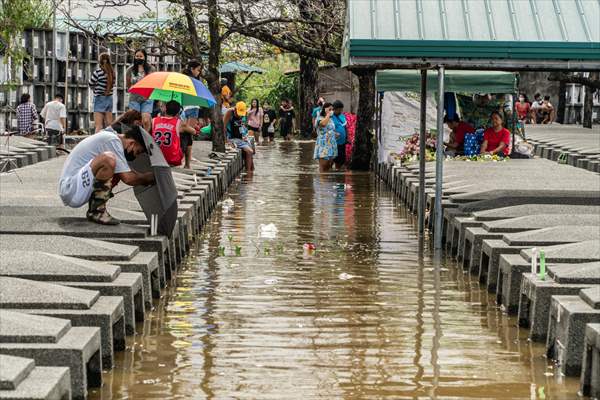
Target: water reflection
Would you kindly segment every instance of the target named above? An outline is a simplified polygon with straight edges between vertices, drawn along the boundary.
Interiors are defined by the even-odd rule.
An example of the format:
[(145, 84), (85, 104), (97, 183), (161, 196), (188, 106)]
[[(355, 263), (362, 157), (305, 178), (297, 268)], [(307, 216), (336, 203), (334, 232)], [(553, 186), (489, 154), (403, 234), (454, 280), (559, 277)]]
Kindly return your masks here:
[[(524, 332), (516, 328), (514, 319), (503, 316), (480, 285), (450, 263), (420, 251), (413, 218), (369, 174), (318, 174), (310, 144), (283, 143), (259, 148), (256, 171), (251, 180), (241, 179), (230, 191), (234, 206), (216, 213), (198, 242), (194, 254), (178, 274), (177, 283), (159, 302), (151, 318), (140, 327), (141, 333), (130, 340), (131, 351), (118, 354), (117, 368), (105, 374), (106, 384), (91, 398), (188, 399), (238, 399), (489, 398), (573, 398), (577, 390), (577, 380), (557, 377), (542, 356), (542, 346), (528, 343)], [(273, 223), (279, 228), (276, 239), (260, 238), (258, 226)], [(312, 256), (303, 253), (303, 243), (315, 243), (318, 251)]]

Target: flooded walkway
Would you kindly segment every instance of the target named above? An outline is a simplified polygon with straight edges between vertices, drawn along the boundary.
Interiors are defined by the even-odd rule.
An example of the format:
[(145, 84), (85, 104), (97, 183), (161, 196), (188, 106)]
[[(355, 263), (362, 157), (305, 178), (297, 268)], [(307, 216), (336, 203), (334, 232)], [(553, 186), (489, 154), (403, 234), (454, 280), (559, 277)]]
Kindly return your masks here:
[[(130, 341), (131, 352), (118, 353), (116, 369), (105, 374), (105, 387), (92, 393), (91, 399), (287, 399), (508, 398), (574, 399), (579, 379), (560, 377), (542, 356), (544, 345), (532, 344), (515, 326), (514, 320), (503, 315), (476, 282), (450, 262), (435, 263), (428, 252), (420, 255), (413, 219), (370, 174), (333, 174), (320, 176), (312, 157), (312, 143), (279, 143), (258, 149), (256, 173), (252, 179), (244, 178), (229, 190), (234, 204), (215, 213), (198, 242), (195, 254), (179, 274), (177, 283), (157, 305), (153, 315)], [(260, 237), (259, 225), (274, 223), (278, 229), (275, 239)], [(302, 245), (308, 242), (316, 243), (317, 251), (312, 257), (303, 253)]]

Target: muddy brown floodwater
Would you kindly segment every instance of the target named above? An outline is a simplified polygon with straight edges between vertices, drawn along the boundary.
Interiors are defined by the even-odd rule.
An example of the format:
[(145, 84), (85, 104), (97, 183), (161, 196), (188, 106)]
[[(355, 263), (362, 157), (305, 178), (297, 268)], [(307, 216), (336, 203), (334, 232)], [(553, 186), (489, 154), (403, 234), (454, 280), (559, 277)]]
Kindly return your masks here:
[[(220, 206), (197, 241), (195, 251), (178, 274), (177, 281), (155, 305), (156, 309), (129, 341), (129, 351), (118, 353), (116, 367), (104, 374), (104, 388), (92, 392), (91, 399), (387, 399), (409, 398), (576, 399), (579, 379), (562, 377), (543, 356), (543, 344), (533, 344), (526, 339), (527, 331), (516, 329), (514, 318), (508, 318), (495, 305), (491, 296), (451, 261), (436, 262), (429, 252), (420, 255), (413, 218), (370, 173), (319, 174), (312, 157), (312, 143), (280, 143), (259, 149), (256, 157), (257, 169), (252, 179), (244, 177), (230, 188), (228, 195), (235, 204), (229, 208)], [(278, 230), (275, 239), (260, 237), (259, 224), (275, 224)], [(316, 243), (317, 250), (314, 256), (303, 254), (303, 243)]]

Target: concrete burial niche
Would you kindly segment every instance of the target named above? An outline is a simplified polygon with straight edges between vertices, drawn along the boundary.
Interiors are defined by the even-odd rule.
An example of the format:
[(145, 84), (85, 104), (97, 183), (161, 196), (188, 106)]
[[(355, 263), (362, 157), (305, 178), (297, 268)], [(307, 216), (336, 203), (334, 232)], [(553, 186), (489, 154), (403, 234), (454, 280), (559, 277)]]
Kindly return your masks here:
[(0, 219), (0, 233), (5, 234), (27, 234), (50, 235), (64, 235), (91, 238), (99, 238), (108, 236), (112, 237), (133, 238), (144, 238), (147, 234), (147, 229), (139, 226), (129, 225), (122, 223), (118, 225), (101, 225), (88, 221), (84, 218), (72, 217), (57, 217), (49, 216), (29, 217), (23, 216), (19, 217), (4, 215)]
[(151, 308), (152, 304), (151, 302), (152, 298), (156, 299), (160, 298), (160, 289), (166, 286), (165, 276), (161, 272), (161, 265), (159, 261), (159, 256), (154, 252), (140, 252), (129, 260), (114, 260), (109, 263), (120, 267), (122, 271), (129, 272), (141, 273), (144, 281), (149, 280), (149, 286), (147, 289), (145, 284), (145, 292), (146, 308)]
[(588, 288), (581, 289), (578, 296), (552, 296), (548, 333), (548, 338), (546, 343), (547, 357), (556, 360), (559, 364), (561, 372), (570, 376), (580, 376), (583, 359), (586, 324), (593, 323), (600, 323), (600, 285)]
[(508, 233), (503, 235), (501, 240), (484, 239), (482, 244), (479, 269), (479, 281), (487, 286), (488, 291), (492, 292), (496, 292), (497, 279), (498, 275), (499, 257), (502, 254), (519, 254), (521, 249), (527, 248), (574, 243), (590, 240), (600, 240), (600, 228), (597, 226), (557, 226), (542, 229), (515, 233)]
[[(141, 273), (145, 300), (147, 310), (152, 306), (151, 299), (160, 297), (159, 264), (154, 260), (155, 256), (151, 254), (142, 255), (137, 246), (133, 245), (139, 241), (159, 239), (140, 239), (136, 240), (116, 239), (114, 243), (103, 240), (88, 239), (61, 235), (0, 235), (0, 250), (40, 251), (52, 254), (57, 254), (95, 261), (104, 261), (115, 265), (119, 262), (123, 262), (122, 271), (129, 273)], [(140, 257), (149, 261), (144, 263), (137, 261)], [(126, 262), (136, 260), (130, 264)]]
[(484, 239), (501, 239), (504, 234), (514, 232), (522, 232), (557, 226), (596, 226), (600, 225), (600, 215), (591, 214), (585, 215), (562, 215), (540, 214), (535, 215), (492, 221), (488, 221), (484, 222), (481, 228), (476, 227), (466, 228), (463, 240), (463, 242), (458, 245), (463, 247), (463, 267), (472, 271), (479, 269), (480, 258), (481, 254), (481, 244)]
[[(531, 271), (531, 249), (523, 249), (519, 255), (504, 254), (500, 256), (500, 260), (497, 283), (497, 296), (498, 302), (504, 306), (509, 313), (517, 313), (520, 294), (522, 274)], [(562, 245), (544, 247), (546, 263), (550, 264), (554, 263), (559, 264), (578, 264), (590, 262), (600, 261), (600, 242), (595, 240), (581, 242)]]
[(474, 273), (478, 271), (480, 263), (482, 241), (485, 239), (501, 239), (502, 234), (495, 232), (490, 232), (480, 227), (470, 227), (465, 230), (463, 250), (463, 261), (462, 263), (463, 269)]
[(35, 360), (28, 358), (17, 357), (0, 354), (0, 399), (7, 400), (19, 399), (40, 400), (67, 400), (72, 398), (70, 384), (70, 372), (68, 367), (44, 367), (35, 365)]
[(102, 359), (105, 366), (110, 368), (113, 364), (114, 350), (125, 350), (125, 331), (123, 298), (115, 296), (100, 296), (99, 291), (74, 288), (60, 285), (8, 277), (0, 277), (0, 308), (24, 313), (61, 318), (70, 320), (73, 326), (100, 328), (101, 348)]
[(62, 235), (8, 234), (0, 234), (0, 249), (5, 250), (27, 250), (40, 251), (91, 260), (101, 261), (130, 260), (139, 252), (139, 248), (134, 245), (116, 244), (98, 240)]
[[(0, 216), (27, 217), (46, 216), (61, 217), (72, 217), (85, 218), (85, 214), (86, 208), (74, 208), (62, 206), (0, 206)], [(110, 207), (110, 214), (117, 218), (123, 223), (135, 225), (136, 224), (147, 224), (147, 220), (143, 212), (126, 209), (118, 207)]]
[(581, 392), (584, 396), (588, 396), (592, 398), (600, 398), (600, 324), (586, 324), (585, 334), (584, 351), (582, 364), (581, 385)]
[[(444, 226), (445, 236), (449, 237), (448, 233), (451, 229), (453, 218), (461, 216), (469, 217), (487, 213), (494, 215), (495, 211), (506, 209), (509, 218), (538, 215), (542, 215), (545, 213), (537, 212), (525, 213), (521, 214), (517, 211), (512, 211), (516, 208), (534, 205), (541, 210), (548, 206), (558, 205), (567, 206), (573, 206), (594, 207), (598, 206), (600, 201), (594, 193), (555, 191), (540, 191), (536, 192), (515, 190), (513, 191), (491, 191), (486, 194), (491, 195), (495, 194), (499, 197), (484, 200), (472, 201), (465, 204), (459, 204), (459, 207), (451, 209), (444, 208)], [(566, 213), (558, 212), (550, 208), (547, 215), (566, 215)], [(577, 215), (582, 214), (581, 210), (574, 208), (573, 215)], [(500, 218), (487, 219), (481, 219), (481, 221), (489, 220), (492, 221)], [(585, 212), (585, 214), (595, 214), (592, 212)], [(546, 226), (537, 226), (537, 228), (542, 228)], [(462, 250), (458, 247), (459, 254)], [(469, 198), (463, 196), (465, 200)]]
[[(74, 399), (86, 399), (88, 387), (100, 387), (102, 382), (102, 362), (100, 352), (100, 333), (97, 327), (72, 327), (70, 321), (63, 319), (18, 313), (0, 309), (0, 354), (34, 359), (36, 366), (57, 367), (68, 367), (70, 374), (70, 387)], [(15, 370), (10, 367), (11, 374), (15, 374)]]
[(570, 215), (593, 214), (600, 214), (600, 206), (557, 204), (524, 204), (516, 206), (506, 207), (474, 212), (473, 217), (478, 221), (489, 221), (521, 217), (525, 216), (542, 214), (551, 215)]
[(591, 263), (571, 264), (551, 264), (547, 267), (548, 273), (544, 280), (538, 274), (526, 273), (522, 276), (518, 313), (520, 326), (530, 329), (530, 339), (537, 341), (545, 341), (547, 336), (548, 321), (550, 309), (551, 297), (555, 295), (577, 295), (581, 289), (600, 284), (600, 261)]
[(45, 282), (49, 282), (78, 288), (96, 290), (105, 296), (122, 296), (124, 304), (124, 316), (127, 335), (135, 333), (135, 321), (143, 321), (145, 313), (144, 294), (142, 288), (142, 275), (137, 273), (121, 273), (121, 269), (117, 266), (42, 252), (33, 252), (9, 250), (0, 250), (0, 257), (3, 261), (0, 265), (0, 276), (6, 276)]

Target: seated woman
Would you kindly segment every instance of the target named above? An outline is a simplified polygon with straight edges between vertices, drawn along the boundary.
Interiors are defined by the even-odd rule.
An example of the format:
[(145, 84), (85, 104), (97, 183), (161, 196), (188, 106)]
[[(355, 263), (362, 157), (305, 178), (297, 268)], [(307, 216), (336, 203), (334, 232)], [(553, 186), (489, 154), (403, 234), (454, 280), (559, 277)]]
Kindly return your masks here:
[(448, 149), (447, 152), (450, 155), (462, 154), (464, 149), (464, 142), (465, 134), (475, 132), (474, 127), (468, 123), (460, 120), (459, 116), (456, 114), (452, 115), (447, 115), (444, 117), (444, 121), (451, 130), (452, 132), (449, 139), (449, 142), (445, 143)]
[(490, 118), (492, 123), (492, 127), (485, 130), (483, 142), (481, 146), (481, 154), (488, 154), (492, 155), (496, 154), (502, 157), (510, 155), (510, 131), (503, 127), (503, 119), (501, 115), (498, 111), (491, 112)]

